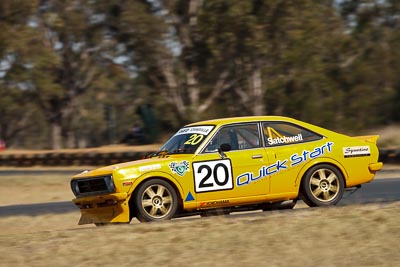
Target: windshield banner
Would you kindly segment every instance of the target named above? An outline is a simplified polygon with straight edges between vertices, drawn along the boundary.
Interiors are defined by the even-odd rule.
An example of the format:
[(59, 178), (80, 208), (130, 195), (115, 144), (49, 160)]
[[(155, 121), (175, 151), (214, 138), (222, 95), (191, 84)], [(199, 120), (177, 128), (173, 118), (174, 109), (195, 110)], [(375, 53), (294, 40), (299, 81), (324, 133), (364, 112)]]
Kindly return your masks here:
[(191, 134), (195, 133), (198, 134), (207, 135), (210, 133), (214, 126), (196, 126), (192, 127), (186, 127), (179, 130), (175, 135)]

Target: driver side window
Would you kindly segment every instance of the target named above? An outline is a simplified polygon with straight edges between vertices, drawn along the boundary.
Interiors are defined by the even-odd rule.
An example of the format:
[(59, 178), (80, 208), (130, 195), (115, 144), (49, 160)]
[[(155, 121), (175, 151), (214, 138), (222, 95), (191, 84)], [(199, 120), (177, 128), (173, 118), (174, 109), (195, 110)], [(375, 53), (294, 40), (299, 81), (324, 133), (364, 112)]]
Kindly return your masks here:
[(231, 151), (249, 149), (256, 148), (260, 147), (260, 138), (257, 123), (252, 123), (250, 124), (246, 124), (227, 126), (220, 129), (207, 146), (204, 151), (206, 153), (212, 152), (216, 152), (221, 145), (222, 144), (229, 144), (231, 147)]

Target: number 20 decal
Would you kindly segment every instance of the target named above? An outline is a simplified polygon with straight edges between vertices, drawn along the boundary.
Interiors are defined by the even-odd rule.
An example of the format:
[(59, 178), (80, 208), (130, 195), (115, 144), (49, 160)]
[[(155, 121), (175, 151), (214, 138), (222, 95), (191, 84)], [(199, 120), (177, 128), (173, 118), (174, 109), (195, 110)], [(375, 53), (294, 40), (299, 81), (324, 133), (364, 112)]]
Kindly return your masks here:
[(204, 135), (196, 134), (194, 134), (190, 136), (188, 141), (187, 141), (183, 144), (190, 145), (196, 145), (200, 142), (201, 142), (204, 137)]
[(203, 162), (193, 162), (193, 169), (195, 184), (195, 190), (197, 193), (204, 192), (224, 190), (231, 189), (233, 188), (233, 183), (231, 163), (229, 159), (225, 159), (223, 160), (219, 160)]

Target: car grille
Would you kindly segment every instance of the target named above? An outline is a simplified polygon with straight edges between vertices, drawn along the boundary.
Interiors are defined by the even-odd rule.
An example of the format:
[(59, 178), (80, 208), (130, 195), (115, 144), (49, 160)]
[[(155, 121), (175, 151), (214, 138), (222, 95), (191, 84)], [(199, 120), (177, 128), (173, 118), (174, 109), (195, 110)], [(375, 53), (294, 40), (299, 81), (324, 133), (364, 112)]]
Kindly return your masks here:
[(112, 193), (115, 191), (114, 182), (113, 184), (112, 176), (103, 176), (101, 177), (90, 178), (75, 180), (71, 181), (71, 188), (73, 192), (77, 197), (82, 196), (92, 195), (96, 195)]

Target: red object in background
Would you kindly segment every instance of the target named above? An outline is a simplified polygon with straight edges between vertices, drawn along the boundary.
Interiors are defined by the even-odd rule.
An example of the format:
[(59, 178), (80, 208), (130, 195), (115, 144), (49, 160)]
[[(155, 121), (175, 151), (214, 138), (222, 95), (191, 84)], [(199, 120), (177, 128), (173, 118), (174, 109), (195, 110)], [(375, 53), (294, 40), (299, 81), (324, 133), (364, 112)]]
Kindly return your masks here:
[(0, 151), (2, 151), (6, 149), (6, 145), (5, 141), (4, 141), (0, 139)]

